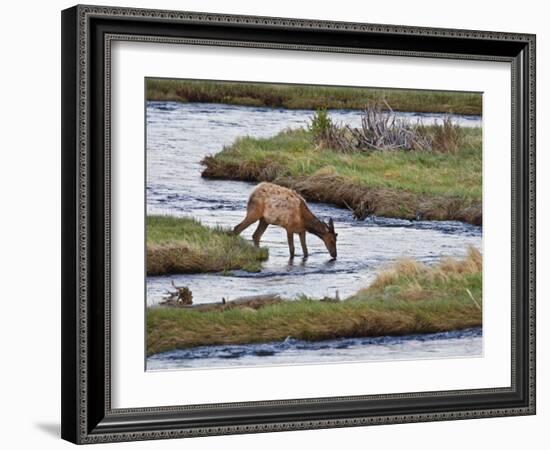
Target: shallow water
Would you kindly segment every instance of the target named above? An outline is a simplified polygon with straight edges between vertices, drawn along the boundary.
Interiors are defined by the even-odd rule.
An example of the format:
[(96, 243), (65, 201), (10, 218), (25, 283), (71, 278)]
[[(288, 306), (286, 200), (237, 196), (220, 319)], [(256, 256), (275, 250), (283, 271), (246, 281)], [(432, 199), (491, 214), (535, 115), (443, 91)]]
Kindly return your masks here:
[[(208, 303), (250, 295), (278, 294), (286, 298), (295, 298), (302, 293), (312, 297), (335, 296), (346, 297), (369, 284), (379, 269), (401, 257), (410, 257), (430, 264), (445, 256), (463, 256), (469, 244), (481, 248), (482, 228), (458, 222), (412, 221), (382, 218), (354, 221), (349, 211), (324, 204), (309, 203), (312, 211), (322, 219), (333, 218), (338, 236), (338, 260), (332, 261), (322, 242), (313, 235), (308, 235), (309, 259), (302, 260), (298, 237), (296, 243), (297, 258), (289, 260), (286, 232), (281, 228), (270, 226), (262, 237), (262, 245), (269, 248), (269, 260), (264, 263), (262, 272), (254, 274), (236, 270), (229, 274), (206, 274), (147, 277), (147, 306), (156, 305), (171, 287), (171, 282), (191, 288), (194, 303)], [(187, 104), (172, 102), (147, 102), (147, 214), (164, 214), (193, 217), (208, 225), (234, 226), (244, 218), (248, 197), (255, 183), (204, 179), (200, 177), (202, 169), (200, 162), (206, 155), (218, 152), (241, 136), (270, 137), (284, 129), (305, 126), (313, 112), (308, 110), (291, 110), (212, 104)], [(357, 126), (360, 122), (359, 111), (330, 111), (333, 120)], [(425, 125), (442, 119), (444, 115), (403, 113), (402, 116), (414, 121), (421, 119)], [(479, 116), (455, 116), (455, 120), (463, 126), (482, 126)], [(307, 359), (310, 350), (293, 350), (277, 356), (283, 358)], [(252, 225), (242, 235), (249, 240), (256, 226)], [(313, 356), (332, 360), (337, 357), (316, 352)], [(450, 354), (453, 343), (444, 346)], [(459, 348), (466, 348), (462, 339)], [(403, 347), (405, 357), (409, 350)]]
[[(243, 296), (262, 294), (278, 294), (286, 298), (294, 298), (302, 294), (318, 298), (325, 296), (345, 298), (365, 287), (372, 281), (378, 269), (400, 257), (411, 257), (429, 263), (448, 255), (459, 256), (464, 254), (468, 244), (480, 247), (481, 233), (479, 228), (456, 222), (438, 223), (426, 222), (414, 223), (380, 218), (375, 221), (355, 222), (342, 210), (337, 210), (339, 216), (326, 205), (311, 205), (315, 214), (327, 213), (334, 218), (338, 234), (338, 258), (332, 261), (322, 241), (313, 236), (308, 236), (309, 259), (301, 259), (301, 250), (296, 242), (298, 256), (293, 260), (289, 260), (286, 233), (282, 228), (269, 227), (262, 240), (262, 245), (269, 247), (269, 260), (265, 262), (261, 273), (250, 273), (242, 271), (233, 271), (230, 275), (210, 274), (177, 275), (148, 278), (147, 287), (148, 304), (152, 305), (158, 302), (170, 287), (171, 279), (177, 285), (186, 285), (192, 290), (194, 303), (220, 302), (222, 298), (231, 299)], [(241, 212), (235, 215), (217, 217), (215, 223), (226, 225), (238, 223)], [(250, 227), (243, 235), (250, 240), (254, 227)]]

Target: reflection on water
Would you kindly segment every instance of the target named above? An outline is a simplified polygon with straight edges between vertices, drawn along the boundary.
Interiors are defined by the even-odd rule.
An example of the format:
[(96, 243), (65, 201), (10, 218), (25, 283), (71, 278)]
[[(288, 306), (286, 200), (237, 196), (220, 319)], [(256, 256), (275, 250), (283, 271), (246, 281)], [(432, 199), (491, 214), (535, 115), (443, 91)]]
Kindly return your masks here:
[[(296, 245), (297, 257), (289, 261), (285, 230), (270, 226), (262, 238), (262, 245), (269, 248), (269, 260), (264, 263), (262, 272), (255, 274), (237, 271), (226, 274), (206, 274), (147, 277), (147, 305), (156, 305), (173, 282), (191, 288), (194, 303), (219, 302), (222, 298), (231, 299), (242, 296), (273, 293), (291, 299), (303, 294), (313, 297), (334, 296), (347, 297), (370, 283), (379, 269), (401, 257), (409, 257), (428, 263), (434, 262), (445, 256), (463, 256), (469, 244), (481, 248), (482, 227), (455, 222), (412, 221), (382, 218), (354, 222), (349, 211), (324, 204), (310, 203), (311, 210), (322, 219), (333, 218), (338, 235), (338, 260), (331, 261), (323, 243), (313, 235), (307, 235), (310, 257), (305, 261), (301, 259), (300, 246)], [(245, 214), (248, 197), (255, 183), (204, 179), (199, 176), (202, 170), (200, 162), (206, 155), (215, 153), (241, 136), (270, 137), (283, 130), (307, 125), (313, 111), (291, 110), (212, 104), (188, 104), (172, 102), (147, 102), (147, 213), (195, 217), (205, 224), (232, 227), (241, 221)], [(329, 355), (291, 347), (270, 360), (275, 363), (312, 357), (334, 360), (347, 357), (343, 349), (333, 350)], [(359, 111), (338, 110), (330, 112), (334, 120), (356, 126), (360, 123)], [(404, 117), (415, 121), (420, 118), (426, 125), (442, 119), (442, 114), (400, 113)], [(454, 116), (462, 126), (481, 126), (480, 116)], [(435, 340), (449, 355), (454, 341)], [(251, 240), (254, 224), (241, 235)], [(410, 346), (403, 346), (403, 357), (410, 357)], [(457, 351), (462, 355), (467, 346), (460, 344)], [(358, 352), (355, 357), (377, 358)]]

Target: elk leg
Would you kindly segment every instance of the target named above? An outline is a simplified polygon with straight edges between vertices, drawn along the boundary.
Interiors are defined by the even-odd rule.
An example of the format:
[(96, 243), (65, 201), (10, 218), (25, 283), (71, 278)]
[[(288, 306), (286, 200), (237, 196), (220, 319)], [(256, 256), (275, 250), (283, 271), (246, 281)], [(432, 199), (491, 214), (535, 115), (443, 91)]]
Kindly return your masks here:
[(294, 237), (293, 233), (287, 231), (287, 237), (290, 254), (290, 259), (294, 258), (295, 252), (294, 241)]
[(304, 230), (303, 232), (299, 233), (299, 236), (302, 249), (303, 253), (303, 258), (307, 258), (308, 256), (308, 251), (306, 243), (306, 234)]
[(240, 223), (234, 227), (233, 232), (234, 235), (238, 235), (247, 228), (258, 219), (254, 218), (248, 215), (247, 216), (241, 223)]
[(255, 247), (259, 247), (261, 237), (266, 230), (268, 226), (268, 224), (264, 219), (260, 219), (258, 226), (256, 230), (253, 235), (253, 239)]

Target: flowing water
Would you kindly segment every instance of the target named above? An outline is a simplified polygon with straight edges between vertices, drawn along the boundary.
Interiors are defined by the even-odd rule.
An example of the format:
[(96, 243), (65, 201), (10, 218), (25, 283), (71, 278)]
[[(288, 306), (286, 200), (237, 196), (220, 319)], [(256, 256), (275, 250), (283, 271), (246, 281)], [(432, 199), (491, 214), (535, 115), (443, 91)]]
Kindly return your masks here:
[[(333, 262), (319, 238), (308, 234), (309, 259), (300, 258), (300, 246), (296, 239), (297, 258), (289, 260), (286, 232), (278, 227), (269, 227), (262, 238), (262, 245), (269, 247), (269, 259), (259, 274), (236, 271), (227, 274), (206, 274), (147, 277), (147, 306), (157, 305), (172, 283), (188, 286), (192, 290), (194, 303), (208, 303), (250, 295), (278, 294), (286, 298), (295, 298), (302, 293), (312, 297), (337, 296), (344, 298), (367, 286), (381, 267), (402, 257), (410, 257), (430, 264), (445, 256), (464, 256), (468, 244), (481, 248), (482, 228), (458, 222), (410, 221), (377, 217), (364, 221), (354, 221), (349, 211), (324, 204), (310, 202), (310, 207), (317, 216), (324, 219), (333, 218), (338, 236), (338, 259)], [(313, 113), (309, 110), (292, 110), (213, 104), (187, 104), (172, 102), (147, 102), (147, 214), (164, 214), (193, 217), (208, 225), (234, 226), (244, 218), (248, 197), (255, 183), (202, 179), (200, 161), (207, 155), (216, 153), (240, 136), (269, 137), (284, 129), (306, 126)], [(321, 345), (288, 340), (283, 343), (264, 344), (271, 349), (263, 352), (262, 346), (222, 346), (167, 353), (148, 358), (148, 368), (206, 367), (213, 366), (271, 364), (321, 361), (416, 358), (428, 357), (431, 353), (452, 356), (481, 354), (481, 333), (453, 333), (434, 336), (428, 340), (417, 338), (388, 338), (380, 341), (365, 339), (340, 341)], [(334, 120), (356, 126), (360, 123), (359, 111), (336, 110), (329, 112)], [(443, 114), (400, 113), (404, 118), (429, 124), (442, 120)], [(455, 116), (454, 120), (462, 126), (481, 126), (480, 116)], [(244, 237), (250, 240), (254, 225), (242, 233)]]
[(316, 342), (307, 342), (288, 338), (284, 341), (260, 344), (212, 346), (206, 346), (185, 350), (177, 350), (154, 355), (148, 358), (147, 370), (164, 370), (188, 368), (204, 368), (294, 364), (330, 363), (377, 361), (386, 361), (459, 357), (480, 357), (482, 348), (482, 335), (480, 327), (464, 330), (439, 333), (396, 337), (348, 338)]

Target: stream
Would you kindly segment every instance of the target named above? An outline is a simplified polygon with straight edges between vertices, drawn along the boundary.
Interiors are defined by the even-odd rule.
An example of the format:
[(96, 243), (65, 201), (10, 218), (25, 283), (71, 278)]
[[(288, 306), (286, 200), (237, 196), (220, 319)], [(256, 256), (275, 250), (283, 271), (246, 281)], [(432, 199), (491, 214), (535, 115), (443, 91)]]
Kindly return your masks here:
[[(412, 221), (378, 217), (356, 222), (347, 210), (320, 203), (308, 203), (314, 214), (323, 219), (333, 218), (338, 236), (338, 259), (332, 261), (321, 240), (312, 235), (307, 236), (310, 255), (306, 261), (301, 258), (301, 248), (296, 237), (296, 259), (289, 260), (286, 232), (281, 228), (270, 226), (263, 236), (261, 245), (269, 248), (269, 257), (260, 273), (233, 271), (228, 274), (202, 274), (147, 277), (147, 306), (155, 306), (171, 287), (171, 282), (191, 288), (194, 303), (208, 303), (250, 295), (275, 294), (291, 299), (303, 294), (313, 297), (337, 296), (344, 298), (367, 286), (375, 277), (376, 271), (399, 258), (408, 257), (431, 264), (446, 256), (463, 257), (469, 244), (481, 249), (482, 228), (460, 222)], [(202, 179), (200, 161), (207, 155), (216, 153), (242, 136), (271, 137), (284, 129), (306, 126), (313, 113), (309, 110), (291, 110), (215, 104), (164, 102), (147, 102), (147, 213), (194, 217), (206, 225), (232, 227), (244, 218), (249, 195), (256, 183)], [(447, 356), (481, 355), (481, 331), (433, 335), (429, 340), (417, 338), (388, 338), (379, 345), (372, 340), (359, 339), (330, 343), (325, 347), (293, 340), (270, 344), (273, 348), (268, 351), (256, 351), (258, 346), (221, 346), (165, 353), (148, 357), (148, 369), (269, 364), (284, 364), (309, 360), (338, 361), (353, 359), (399, 359), (399, 354), (406, 358), (429, 357), (438, 347)], [(329, 112), (333, 120), (355, 126), (360, 124), (360, 111), (335, 110)], [(428, 124), (443, 120), (443, 114), (399, 113), (403, 118)], [(463, 126), (481, 126), (481, 118), (477, 116), (454, 116), (453, 120)], [(417, 352), (411, 350), (416, 342), (431, 342)], [(249, 240), (255, 229), (255, 223), (241, 235)]]

